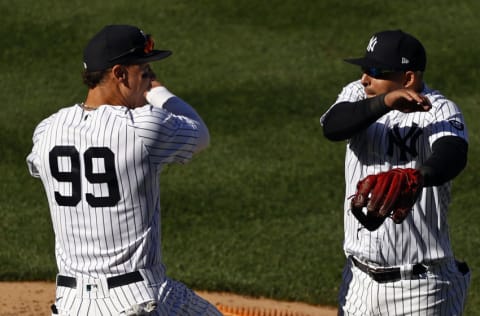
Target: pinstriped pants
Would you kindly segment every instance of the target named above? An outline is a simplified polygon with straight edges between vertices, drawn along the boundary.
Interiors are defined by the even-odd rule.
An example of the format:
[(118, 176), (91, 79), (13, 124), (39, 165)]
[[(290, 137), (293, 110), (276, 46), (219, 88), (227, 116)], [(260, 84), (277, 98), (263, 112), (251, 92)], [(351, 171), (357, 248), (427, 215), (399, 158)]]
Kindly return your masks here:
[(72, 288), (57, 285), (55, 306), (52, 310), (52, 316), (138, 316), (142, 315), (157, 316), (223, 316), (216, 307), (199, 296), (185, 285), (178, 281), (170, 279), (164, 276), (164, 266), (159, 266), (154, 269), (140, 271), (145, 280), (109, 289), (106, 278), (76, 278), (76, 287)]
[(339, 293), (339, 315), (360, 316), (388, 315), (397, 316), (404, 315), (439, 316), (455, 316), (462, 315), (470, 281), (470, 271), (461, 273), (454, 259), (428, 267), (428, 271), (417, 278), (384, 283), (380, 283), (374, 280), (370, 276), (359, 269), (348, 259), (343, 271), (342, 282)]
[[(75, 289), (67, 289), (61, 293), (67, 295), (61, 299), (71, 302), (67, 305), (58, 304), (58, 309), (57, 313), (53, 313), (52, 316), (105, 316), (109, 315), (122, 316), (138, 316), (142, 315), (157, 316), (223, 316), (217, 309), (217, 308), (199, 296), (180, 282), (168, 279), (164, 284), (164, 288), (161, 292), (160, 297), (156, 300), (144, 302), (136, 302), (132, 299), (129, 304), (126, 297), (130, 296), (127, 286), (119, 288), (120, 295), (110, 295), (106, 297), (90, 299), (84, 298), (78, 298)], [(156, 305), (155, 309), (151, 310), (152, 305)]]

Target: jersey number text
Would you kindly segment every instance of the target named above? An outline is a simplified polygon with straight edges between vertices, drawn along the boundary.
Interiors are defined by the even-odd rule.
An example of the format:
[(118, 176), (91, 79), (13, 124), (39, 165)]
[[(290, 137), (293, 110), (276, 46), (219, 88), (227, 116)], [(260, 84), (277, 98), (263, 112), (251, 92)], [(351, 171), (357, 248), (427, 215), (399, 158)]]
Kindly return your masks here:
[[(85, 171), (85, 178), (92, 184), (106, 183), (108, 188), (108, 196), (97, 197), (93, 194), (87, 192), (85, 196), (88, 204), (93, 207), (110, 207), (116, 205), (120, 199), (120, 196), (115, 168), (114, 153), (107, 147), (91, 147), (84, 152), (83, 156)], [(77, 149), (73, 146), (56, 146), (49, 152), (49, 158), (51, 173), (54, 178), (60, 182), (67, 182), (71, 184), (71, 195), (62, 195), (57, 191), (55, 191), (55, 199), (59, 206), (76, 206), (80, 201), (82, 197), (80, 162), (80, 155)], [(59, 158), (67, 158), (70, 162), (70, 171), (60, 171), (58, 163)], [(94, 172), (93, 165), (95, 159), (102, 159), (104, 166), (104, 172)]]

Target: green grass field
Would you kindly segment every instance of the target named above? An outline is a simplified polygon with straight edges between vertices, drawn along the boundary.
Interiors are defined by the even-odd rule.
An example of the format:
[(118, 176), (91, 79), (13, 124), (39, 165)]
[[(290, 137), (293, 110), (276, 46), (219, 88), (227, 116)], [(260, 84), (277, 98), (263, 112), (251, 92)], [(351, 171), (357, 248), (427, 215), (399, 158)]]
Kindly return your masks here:
[(478, 111), (480, 96), (478, 63), (480, 30), (479, 1), (333, 1), (182, 0), (178, 1), (66, 1), (0, 0), (2, 14), (0, 72), (0, 83), (3, 99), (0, 115), (0, 173), (2, 177), (0, 184), (0, 280), (53, 280), (56, 272), (52, 231), (46, 199), (40, 181), (30, 178), (24, 160), (31, 147), (31, 136), (38, 121), (62, 107), (83, 101), (87, 89), (81, 84), (82, 50), (87, 40), (104, 25), (114, 23), (135, 24), (154, 34), (157, 47), (174, 50), (172, 58), (152, 65), (158, 76), (170, 90), (196, 107), (210, 127), (212, 146), (186, 166), (169, 166), (162, 175), (162, 229), (164, 258), (170, 275), (196, 289), (224, 291), (318, 304), (335, 305), (344, 260), (342, 249), (343, 158), (345, 144), (329, 142), (323, 138), (318, 118), (331, 104), (344, 84), (359, 77), (359, 70), (343, 62), (342, 58), (361, 56), (372, 33), (384, 29), (400, 28), (419, 37), (427, 48), (428, 60), (426, 82), (456, 102), (464, 112), (470, 133), (469, 164), (455, 182), (449, 222), (453, 247), (458, 258), (466, 260), (474, 270), (466, 315), (480, 315), (480, 278), (477, 273), (480, 264), (479, 153)]

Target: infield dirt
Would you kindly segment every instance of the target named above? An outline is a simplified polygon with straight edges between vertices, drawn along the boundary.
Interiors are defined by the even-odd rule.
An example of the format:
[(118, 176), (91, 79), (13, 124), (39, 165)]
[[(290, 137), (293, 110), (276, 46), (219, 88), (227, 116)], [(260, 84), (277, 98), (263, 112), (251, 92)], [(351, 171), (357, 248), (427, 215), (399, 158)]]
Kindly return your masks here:
[[(227, 310), (228, 315), (250, 316), (251, 315), (263, 315), (267, 316), (272, 315), (319, 316), (332, 316), (337, 315), (336, 308), (330, 307), (314, 306), (302, 303), (292, 302), (281, 302), (273, 300), (261, 298), (253, 298), (227, 293), (220, 293), (204, 292), (198, 291), (197, 293), (213, 304), (222, 308), (222, 310)], [(54, 283), (48, 282), (0, 282), (0, 316), (51, 316), (49, 306), (53, 303), (55, 287)], [(243, 314), (236, 314), (235, 311), (244, 311)]]

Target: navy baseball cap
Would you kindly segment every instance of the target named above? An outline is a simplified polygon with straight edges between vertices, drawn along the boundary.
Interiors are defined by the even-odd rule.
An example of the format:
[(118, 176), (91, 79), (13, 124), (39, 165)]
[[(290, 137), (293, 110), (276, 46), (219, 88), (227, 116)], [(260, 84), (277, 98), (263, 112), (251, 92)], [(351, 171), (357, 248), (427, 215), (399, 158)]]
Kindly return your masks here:
[(385, 70), (400, 71), (408, 70), (417, 71), (424, 71), (426, 67), (426, 53), (424, 48), (420, 41), (411, 35), (399, 30), (388, 30), (374, 34), (369, 40), (364, 57), (352, 59), (345, 59), (346, 62), (360, 66), (364, 69), (369, 68), (376, 68)]
[(168, 50), (155, 50), (153, 39), (150, 35), (145, 33), (137, 27), (128, 25), (107, 25), (95, 35), (88, 43), (84, 50), (84, 68), (88, 71), (98, 71), (107, 69), (117, 64), (141, 64), (162, 59), (169, 56), (173, 53)]

